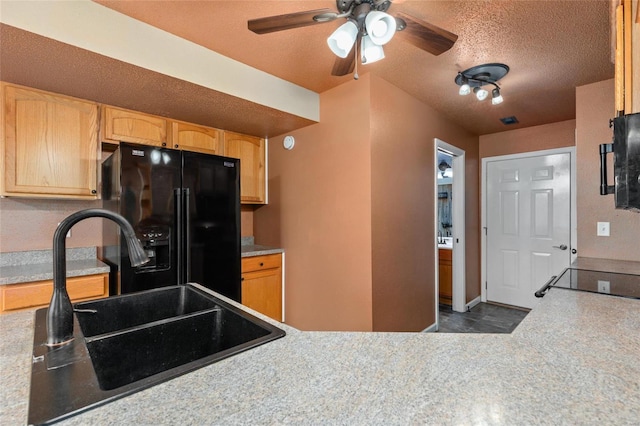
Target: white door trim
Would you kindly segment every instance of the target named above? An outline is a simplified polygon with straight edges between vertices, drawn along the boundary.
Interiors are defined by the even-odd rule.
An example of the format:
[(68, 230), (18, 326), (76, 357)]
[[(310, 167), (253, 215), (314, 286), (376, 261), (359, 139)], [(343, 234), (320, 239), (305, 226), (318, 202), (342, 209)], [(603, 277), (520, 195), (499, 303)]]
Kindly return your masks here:
[(487, 256), (486, 251), (487, 237), (486, 232), (487, 228), (486, 221), (487, 170), (487, 163), (494, 161), (498, 161), (520, 159), (548, 155), (569, 153), (570, 157), (570, 194), (571, 203), (570, 208), (571, 256), (571, 262), (575, 261), (577, 254), (572, 253), (577, 246), (577, 223), (576, 200), (576, 160), (575, 147), (564, 147), (562, 148), (536, 151), (532, 151), (523, 153), (482, 158), (481, 185), (481, 292), (481, 300), (486, 303), (486, 277), (487, 273), (486, 268)]
[[(466, 312), (466, 241), (465, 234), (466, 230), (465, 211), (465, 151), (438, 138), (434, 138), (434, 231), (435, 236), (438, 232), (437, 221), (437, 180), (435, 176), (437, 172), (437, 154), (438, 148), (453, 155), (452, 166), (454, 173), (452, 188), (452, 202), (455, 207), (452, 210), (453, 248), (452, 259), (453, 266), (452, 279), (452, 310), (459, 312)], [(434, 241), (435, 251), (435, 301), (436, 323), (439, 327), (438, 315), (439, 311), (438, 260), (438, 252), (437, 241)]]

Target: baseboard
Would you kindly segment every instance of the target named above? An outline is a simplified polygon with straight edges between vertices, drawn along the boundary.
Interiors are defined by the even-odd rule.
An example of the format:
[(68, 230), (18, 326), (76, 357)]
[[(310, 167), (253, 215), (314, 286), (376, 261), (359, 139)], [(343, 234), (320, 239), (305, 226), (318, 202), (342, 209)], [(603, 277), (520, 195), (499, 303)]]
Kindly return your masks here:
[(479, 296), (477, 297), (465, 305), (465, 310), (468, 311), (474, 307), (478, 304), (481, 303), (481, 297)]
[(430, 326), (426, 328), (422, 331), (423, 333), (436, 332), (437, 330), (437, 324), (435, 323)]

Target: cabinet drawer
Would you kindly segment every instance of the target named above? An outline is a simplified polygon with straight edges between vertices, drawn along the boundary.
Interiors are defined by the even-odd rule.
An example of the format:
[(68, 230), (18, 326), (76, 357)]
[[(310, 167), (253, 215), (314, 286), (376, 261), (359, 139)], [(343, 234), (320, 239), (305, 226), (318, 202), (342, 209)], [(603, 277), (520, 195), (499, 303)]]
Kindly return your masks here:
[[(53, 281), (51, 280), (37, 282), (0, 286), (0, 312), (12, 311), (16, 310), (48, 305), (50, 301), (53, 290)], [(104, 297), (108, 296), (108, 274), (100, 274), (81, 277), (67, 278), (67, 291), (72, 301), (77, 301)]]
[(282, 267), (282, 262), (280, 254), (274, 254), (272, 255), (268, 255), (242, 258), (242, 273)]

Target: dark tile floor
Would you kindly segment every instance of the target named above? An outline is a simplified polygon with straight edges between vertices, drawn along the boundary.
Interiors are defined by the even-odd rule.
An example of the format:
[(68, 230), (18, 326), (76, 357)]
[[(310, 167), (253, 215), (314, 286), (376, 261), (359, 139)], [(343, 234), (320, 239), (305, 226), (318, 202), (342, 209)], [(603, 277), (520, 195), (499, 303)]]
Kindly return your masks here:
[(517, 309), (488, 303), (480, 303), (467, 312), (461, 313), (452, 311), (451, 307), (443, 304), (439, 304), (439, 332), (448, 333), (511, 333), (524, 318), (527, 314), (528, 310)]

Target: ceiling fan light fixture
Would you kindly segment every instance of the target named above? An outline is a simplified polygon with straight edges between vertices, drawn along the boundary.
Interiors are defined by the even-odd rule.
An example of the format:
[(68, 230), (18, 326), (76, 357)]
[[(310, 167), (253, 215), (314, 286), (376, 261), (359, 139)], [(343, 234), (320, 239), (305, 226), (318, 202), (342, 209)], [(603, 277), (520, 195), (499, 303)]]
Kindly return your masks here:
[(480, 87), (475, 87), (473, 90), (474, 93), (479, 101), (481, 101), (485, 100), (488, 96), (488, 91)]
[(328, 45), (334, 54), (341, 58), (346, 58), (355, 42), (358, 34), (358, 27), (352, 21), (348, 21), (336, 29), (327, 40)]
[(497, 87), (492, 90), (492, 105), (497, 105), (503, 102), (503, 98), (498, 87), (497, 89)]
[(378, 11), (370, 11), (365, 18), (365, 27), (368, 34), (371, 38), (372, 42), (378, 45), (384, 45), (392, 39), (396, 30), (396, 19), (384, 12)]
[(363, 36), (361, 43), (361, 60), (362, 64), (370, 64), (379, 61), (385, 57), (383, 47), (379, 45), (374, 44), (371, 40), (369, 36)]

